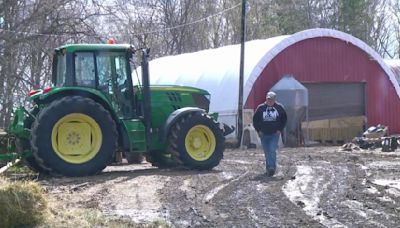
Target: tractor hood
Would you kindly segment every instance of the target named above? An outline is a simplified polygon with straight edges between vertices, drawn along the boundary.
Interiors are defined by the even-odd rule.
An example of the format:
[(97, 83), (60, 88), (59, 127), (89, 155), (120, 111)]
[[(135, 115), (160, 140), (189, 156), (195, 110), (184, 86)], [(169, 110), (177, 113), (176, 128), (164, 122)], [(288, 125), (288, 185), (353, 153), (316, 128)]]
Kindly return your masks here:
[(150, 86), (151, 91), (175, 91), (192, 93), (196, 93), (206, 95), (210, 95), (208, 91), (201, 89), (193, 87), (187, 86), (168, 85), (153, 85), (155, 86)]

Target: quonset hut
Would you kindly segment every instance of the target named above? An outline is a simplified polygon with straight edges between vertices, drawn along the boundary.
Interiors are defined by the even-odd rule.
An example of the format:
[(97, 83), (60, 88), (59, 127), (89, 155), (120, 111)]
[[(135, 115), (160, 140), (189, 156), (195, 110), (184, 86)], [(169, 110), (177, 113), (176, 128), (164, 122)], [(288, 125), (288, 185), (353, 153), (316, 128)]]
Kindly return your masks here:
[[(284, 76), (290, 74), (308, 89), (309, 95), (309, 111), (308, 115), (310, 120), (317, 120), (353, 116), (363, 116), (367, 126), (382, 124), (389, 126), (389, 133), (400, 133), (400, 122), (397, 117), (400, 112), (400, 87), (393, 72), (379, 55), (370, 47), (362, 41), (348, 34), (339, 31), (327, 29), (310, 29), (290, 35), (246, 42), (245, 51), (244, 90), (244, 109), (254, 110), (258, 104), (264, 101), (266, 92)], [(150, 78), (151, 84), (172, 84), (198, 87), (208, 90), (211, 95), (211, 101), (210, 112), (220, 112), (220, 120), (230, 125), (236, 125), (237, 118), (240, 45), (232, 45), (215, 49), (211, 49), (198, 52), (158, 58), (150, 62)]]

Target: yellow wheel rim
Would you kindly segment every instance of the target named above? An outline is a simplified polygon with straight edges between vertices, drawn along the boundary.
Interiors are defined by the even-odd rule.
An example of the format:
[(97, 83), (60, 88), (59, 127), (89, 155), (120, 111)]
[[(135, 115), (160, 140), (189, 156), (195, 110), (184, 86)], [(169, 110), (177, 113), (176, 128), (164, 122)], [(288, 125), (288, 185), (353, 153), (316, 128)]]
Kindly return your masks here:
[(209, 159), (214, 152), (216, 147), (216, 141), (215, 136), (208, 126), (202, 125), (196, 125), (190, 129), (185, 138), (185, 147), (190, 157), (198, 161), (203, 161)]
[(70, 163), (79, 164), (84, 163), (92, 159), (100, 150), (102, 142), (102, 132), (97, 122), (89, 116), (84, 114), (73, 113), (65, 116), (56, 123), (53, 128), (51, 137), (53, 149), (58, 156), (65, 161)]

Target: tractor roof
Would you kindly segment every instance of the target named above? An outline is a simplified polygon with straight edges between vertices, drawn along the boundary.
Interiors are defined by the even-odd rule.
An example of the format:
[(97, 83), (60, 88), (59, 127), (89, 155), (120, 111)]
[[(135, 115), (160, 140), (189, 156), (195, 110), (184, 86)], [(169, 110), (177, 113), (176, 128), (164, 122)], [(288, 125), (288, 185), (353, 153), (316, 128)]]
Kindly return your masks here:
[(112, 51), (125, 50), (131, 48), (129, 47), (133, 47), (129, 44), (68, 44), (57, 48), (54, 50), (58, 51), (62, 49), (66, 49), (67, 52), (84, 51)]

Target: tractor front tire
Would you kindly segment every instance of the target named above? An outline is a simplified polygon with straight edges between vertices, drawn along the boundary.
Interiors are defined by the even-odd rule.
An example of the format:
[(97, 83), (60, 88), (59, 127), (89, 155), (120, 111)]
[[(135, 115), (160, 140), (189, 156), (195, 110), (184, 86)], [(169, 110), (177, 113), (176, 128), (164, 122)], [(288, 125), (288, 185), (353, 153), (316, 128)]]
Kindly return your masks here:
[(168, 139), (169, 141), (169, 146), (168, 150), (171, 154), (174, 161), (178, 164), (180, 164), (189, 169), (208, 170), (218, 165), (223, 156), (225, 138), (224, 138), (223, 133), (218, 124), (210, 116), (205, 113), (194, 113), (183, 117), (174, 124), (170, 131)]
[(78, 96), (66, 96), (52, 102), (46, 107), (40, 111), (32, 126), (31, 146), (34, 157), (39, 166), (46, 170), (49, 170), (50, 174), (68, 176), (83, 176), (96, 174), (105, 168), (112, 160), (117, 147), (117, 134), (116, 125), (109, 112), (101, 105), (89, 98)]

